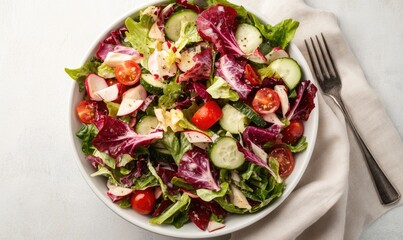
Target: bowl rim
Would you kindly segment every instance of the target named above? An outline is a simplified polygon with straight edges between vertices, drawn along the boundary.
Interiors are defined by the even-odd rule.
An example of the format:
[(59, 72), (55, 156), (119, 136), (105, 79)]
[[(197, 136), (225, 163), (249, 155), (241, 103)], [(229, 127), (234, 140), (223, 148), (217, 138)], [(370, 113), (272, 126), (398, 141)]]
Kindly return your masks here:
[[(319, 108), (318, 95), (314, 98), (315, 107), (312, 111), (308, 120), (313, 122), (311, 130), (312, 138), (306, 151), (306, 156), (302, 164), (300, 171), (294, 173), (294, 179), (291, 183), (287, 183), (286, 188), (280, 198), (270, 205), (258, 212), (251, 214), (240, 216), (249, 216), (247, 221), (245, 221), (232, 227), (226, 227), (217, 231), (210, 232), (206, 231), (193, 232), (189, 233), (180, 229), (172, 229), (168, 227), (162, 227), (159, 225), (151, 225), (148, 221), (144, 222), (138, 221), (122, 214), (121, 208), (110, 200), (95, 184), (93, 178), (87, 172), (84, 167), (80, 153), (81, 149), (76, 146), (77, 140), (75, 134), (77, 130), (74, 126), (74, 118), (76, 117), (75, 108), (73, 105), (74, 97), (77, 93), (78, 89), (76, 82), (73, 82), (70, 92), (69, 104), (70, 112), (68, 120), (70, 132), (70, 142), (74, 151), (76, 163), (82, 176), (95, 194), (106, 206), (123, 219), (143, 229), (156, 234), (167, 236), (194, 239), (216, 237), (230, 234), (249, 226), (257, 222), (267, 216), (285, 201), (299, 182), (309, 163), (315, 146), (319, 121)], [(87, 50), (81, 61), (81, 66), (93, 56), (100, 42), (109, 34), (111, 30), (123, 25), (126, 18), (135, 15), (141, 10), (152, 5), (167, 3), (167, 0), (151, 0), (135, 6), (127, 11), (106, 27), (95, 39)], [(303, 76), (307, 79), (314, 80), (313, 75), (305, 58), (301, 52), (295, 44), (291, 42), (288, 47), (290, 52), (292, 52), (293, 58), (297, 58), (297, 61), (303, 70)], [(247, 6), (241, 4), (247, 11), (252, 13), (264, 22), (269, 23), (273, 23), (268, 18), (259, 13), (254, 12)]]

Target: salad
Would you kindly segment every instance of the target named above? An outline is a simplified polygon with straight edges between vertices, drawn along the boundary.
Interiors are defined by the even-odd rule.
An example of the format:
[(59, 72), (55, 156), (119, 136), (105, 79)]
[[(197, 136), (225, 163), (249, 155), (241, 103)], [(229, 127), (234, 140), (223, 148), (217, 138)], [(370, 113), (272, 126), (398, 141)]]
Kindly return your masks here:
[(134, 17), (128, 17), (122, 27), (113, 30), (99, 45), (95, 55), (80, 68), (64, 70), (76, 81), (84, 97), (75, 108), (83, 127), (75, 134), (82, 142), (82, 151), (95, 170), (91, 176), (105, 176), (108, 189), (107, 194), (113, 202), (124, 208), (131, 208), (141, 214), (150, 215), (150, 224), (171, 224), (178, 228), (191, 221), (202, 230), (213, 231), (225, 227), (225, 217), (231, 214), (250, 214), (263, 209), (281, 196), (285, 187), (285, 179), (293, 172), (295, 154), (305, 150), (308, 144), (304, 135), (304, 123), (315, 106), (314, 101), (317, 89), (309, 80), (304, 80), (299, 65), (287, 52), (287, 47), (294, 35), (299, 23), (291, 19), (287, 19), (275, 25), (265, 24), (241, 6), (235, 5), (225, 0), (208, 0), (204, 6), (185, 0), (177, 1), (145, 8)]

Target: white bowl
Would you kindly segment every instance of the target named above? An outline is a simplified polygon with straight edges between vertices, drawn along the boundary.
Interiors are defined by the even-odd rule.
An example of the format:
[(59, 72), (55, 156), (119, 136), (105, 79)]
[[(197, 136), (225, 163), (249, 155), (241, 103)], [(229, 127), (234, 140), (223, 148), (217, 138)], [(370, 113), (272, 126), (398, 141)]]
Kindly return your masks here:
[[(149, 217), (137, 213), (131, 209), (123, 209), (113, 203), (107, 195), (106, 178), (98, 177), (89, 177), (94, 171), (92, 166), (87, 161), (84, 155), (81, 151), (81, 141), (74, 135), (81, 128), (81, 123), (77, 117), (75, 107), (82, 98), (82, 94), (78, 90), (78, 85), (74, 83), (72, 89), (70, 103), (71, 119), (70, 117), (71, 137), (76, 158), (79, 168), (83, 176), (91, 188), (103, 203), (124, 219), (142, 228), (158, 234), (174, 237), (187, 238), (194, 238), (192, 239), (214, 237), (229, 234), (251, 225), (266, 216), (280, 205), (286, 199), (296, 186), (303, 174), (310, 160), (315, 143), (318, 123), (318, 102), (316, 97), (315, 102), (316, 107), (311, 113), (309, 119), (305, 124), (305, 135), (308, 143), (308, 147), (304, 152), (297, 154), (293, 173), (286, 179), (286, 187), (282, 196), (269, 206), (258, 212), (253, 214), (241, 215), (231, 215), (226, 217), (225, 222), (226, 226), (219, 230), (213, 232), (203, 231), (199, 229), (192, 223), (185, 224), (182, 228), (178, 229), (171, 225), (153, 225), (149, 223)], [(154, 0), (133, 9), (119, 18), (116, 22), (109, 26), (92, 44), (82, 60), (81, 65), (94, 55), (97, 49), (99, 42), (109, 35), (110, 31), (124, 25), (124, 21), (127, 17), (132, 16), (140, 10), (148, 6), (166, 2)], [(296, 60), (301, 66), (303, 73), (303, 79), (313, 80), (313, 76), (305, 59), (297, 47), (291, 43), (289, 47), (290, 56)], [(270, 22), (266, 17), (256, 14), (257, 17), (266, 22)]]

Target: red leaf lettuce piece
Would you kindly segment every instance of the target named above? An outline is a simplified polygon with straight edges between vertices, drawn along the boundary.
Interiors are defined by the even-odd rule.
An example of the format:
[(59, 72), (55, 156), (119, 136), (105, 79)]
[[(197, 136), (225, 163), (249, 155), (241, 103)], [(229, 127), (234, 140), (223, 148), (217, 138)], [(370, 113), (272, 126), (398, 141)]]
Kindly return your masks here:
[(197, 29), (201, 37), (208, 41), (213, 43), (216, 50), (223, 54), (228, 54), (232, 55), (236, 57), (243, 56), (244, 52), (240, 49), (235, 37), (235, 32), (237, 28), (237, 12), (234, 8), (227, 6), (219, 5), (215, 5), (210, 7), (198, 15), (196, 22)]
[(242, 77), (244, 73), (244, 67), (247, 62), (241, 61), (236, 61), (234, 57), (228, 55), (224, 55), (218, 60), (216, 68), (216, 74), (221, 77), (230, 85), (231, 89), (235, 90), (239, 95), (241, 99), (246, 99), (248, 95), (252, 90), (252, 86), (242, 81)]
[(128, 154), (134, 156), (135, 149), (139, 146), (146, 146), (150, 144), (153, 140), (160, 139), (164, 136), (162, 132), (156, 132), (146, 135), (139, 135), (132, 130), (126, 123), (122, 121), (109, 116), (103, 115), (99, 119), (102, 123), (98, 133), (93, 140), (93, 144), (98, 150), (106, 153), (110, 156), (114, 158), (118, 159), (124, 154)]
[(195, 64), (192, 68), (187, 71), (179, 76), (178, 79), (179, 82), (183, 81), (192, 80), (208, 80), (210, 77), (212, 65), (212, 52), (210, 47), (193, 56), (193, 60)]
[(219, 190), (220, 187), (216, 180), (213, 176), (212, 168), (211, 168), (209, 159), (206, 152), (198, 148), (194, 148), (194, 149), (187, 151), (183, 156), (179, 164), (178, 171), (177, 175), (186, 181), (196, 189), (202, 188), (212, 190)]
[(98, 165), (105, 166), (105, 165), (102, 159), (99, 157), (91, 155), (89, 155), (84, 158), (88, 161), (89, 161), (94, 168), (94, 169), (98, 169)]
[(314, 100), (316, 95), (317, 89), (315, 85), (313, 84), (308, 80), (303, 80), (298, 86), (296, 90), (297, 91), (297, 95), (291, 109), (285, 117), (289, 120), (301, 120), (305, 121), (308, 120), (310, 113), (315, 107), (315, 105)]

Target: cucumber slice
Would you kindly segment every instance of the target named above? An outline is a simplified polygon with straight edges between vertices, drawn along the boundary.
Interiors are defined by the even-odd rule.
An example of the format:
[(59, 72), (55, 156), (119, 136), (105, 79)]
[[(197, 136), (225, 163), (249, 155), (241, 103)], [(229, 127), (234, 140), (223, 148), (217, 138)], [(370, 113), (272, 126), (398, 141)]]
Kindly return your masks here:
[(151, 74), (142, 74), (140, 82), (143, 87), (144, 87), (146, 91), (156, 95), (163, 95), (163, 91), (166, 85), (165, 83), (159, 80), (155, 79), (153, 75)]
[(299, 83), (301, 79), (302, 75), (301, 69), (299, 65), (294, 59), (290, 58), (279, 58), (270, 63), (268, 67), (274, 72), (274, 76), (277, 77), (281, 78), (289, 89), (290, 90), (294, 89)]
[(145, 135), (149, 134), (155, 130), (158, 125), (158, 119), (154, 116), (143, 116), (136, 125), (135, 129), (137, 133), (141, 135)]
[(216, 167), (227, 169), (231, 170), (240, 167), (244, 163), (245, 159), (244, 154), (239, 151), (237, 147), (237, 142), (234, 138), (225, 136), (218, 139), (213, 145), (210, 150), (209, 155), (211, 160)]
[(168, 38), (173, 41), (177, 41), (179, 39), (182, 22), (195, 22), (198, 16), (199, 15), (195, 12), (191, 10), (187, 9), (174, 13), (170, 18), (169, 17), (165, 24), (165, 33)]
[(226, 104), (222, 109), (223, 114), (221, 120), (220, 118), (219, 123), (223, 129), (233, 134), (235, 134), (242, 133), (245, 129), (249, 122), (246, 116), (230, 105)]
[(247, 54), (251, 53), (262, 44), (263, 38), (260, 32), (255, 26), (248, 24), (243, 23), (238, 25), (238, 27), (236, 31), (235, 36), (237, 42), (241, 50)]
[(232, 106), (243, 114), (250, 120), (254, 123), (259, 127), (265, 127), (266, 125), (266, 121), (257, 113), (250, 107), (247, 105), (239, 101), (233, 103)]

